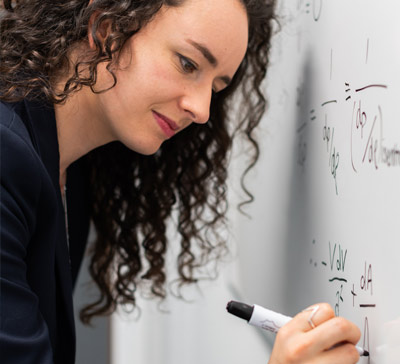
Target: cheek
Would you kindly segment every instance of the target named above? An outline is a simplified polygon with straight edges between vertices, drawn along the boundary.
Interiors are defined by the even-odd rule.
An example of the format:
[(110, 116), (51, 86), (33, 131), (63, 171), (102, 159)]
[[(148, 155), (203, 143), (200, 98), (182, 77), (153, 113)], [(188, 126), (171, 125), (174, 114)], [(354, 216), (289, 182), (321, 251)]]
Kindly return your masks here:
[(118, 80), (117, 85), (119, 89), (119, 92), (125, 92), (138, 97), (138, 102), (140, 103), (142, 99), (165, 93), (174, 83), (168, 71), (167, 67), (156, 62), (149, 62), (145, 63), (140, 62), (131, 65), (129, 68), (118, 73), (117, 78)]
[(142, 52), (131, 55), (126, 55), (120, 64), (120, 68), (116, 72), (117, 80), (117, 84), (115, 88), (110, 90), (116, 96), (116, 102), (132, 103), (128, 108), (145, 106), (148, 107), (154, 104), (158, 104), (171, 101), (179, 96), (185, 88), (185, 77), (178, 69), (170, 55), (160, 52), (151, 53), (146, 49), (142, 49)]
[(176, 90), (183, 86), (177, 70), (176, 70), (172, 64), (165, 62), (160, 62), (156, 61), (148, 64), (147, 67), (147, 72), (145, 73), (147, 78), (144, 82), (148, 81), (152, 93), (155, 95), (173, 96), (176, 92)]

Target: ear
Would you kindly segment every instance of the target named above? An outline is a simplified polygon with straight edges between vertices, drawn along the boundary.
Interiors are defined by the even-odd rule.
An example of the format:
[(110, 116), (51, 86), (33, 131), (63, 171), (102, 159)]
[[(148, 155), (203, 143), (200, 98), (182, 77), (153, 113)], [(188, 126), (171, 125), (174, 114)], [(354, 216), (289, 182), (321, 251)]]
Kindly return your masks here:
[[(108, 19), (101, 22), (96, 32), (97, 37), (103, 45), (108, 36), (111, 32), (111, 20)], [(92, 30), (93, 26), (97, 19), (100, 13), (96, 12), (95, 11), (90, 18), (88, 26), (88, 40), (90, 49), (95, 50), (96, 46), (93, 37)]]

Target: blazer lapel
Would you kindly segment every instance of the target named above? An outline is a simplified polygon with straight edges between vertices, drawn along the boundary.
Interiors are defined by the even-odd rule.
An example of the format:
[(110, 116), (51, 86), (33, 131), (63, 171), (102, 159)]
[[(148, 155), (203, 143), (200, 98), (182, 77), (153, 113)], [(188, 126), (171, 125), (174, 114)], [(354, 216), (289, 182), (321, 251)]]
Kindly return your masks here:
[(57, 332), (62, 334), (57, 338), (57, 351), (58, 355), (62, 356), (65, 362), (74, 362), (75, 352), (75, 330), (73, 310), (71, 269), (68, 246), (64, 211), (59, 184), (59, 150), (57, 132), (54, 110), (51, 106), (46, 106), (43, 104), (30, 101), (26, 101), (28, 113), (32, 122), (33, 133), (39, 150), (38, 151), (53, 183), (57, 198), (57, 234), (55, 254), (55, 270), (57, 290)]

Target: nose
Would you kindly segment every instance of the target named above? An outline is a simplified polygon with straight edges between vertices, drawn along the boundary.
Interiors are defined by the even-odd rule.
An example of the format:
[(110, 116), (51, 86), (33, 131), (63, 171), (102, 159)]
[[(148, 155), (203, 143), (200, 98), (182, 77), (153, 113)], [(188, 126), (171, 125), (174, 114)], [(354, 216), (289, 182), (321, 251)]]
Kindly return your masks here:
[(180, 107), (186, 112), (193, 122), (200, 124), (205, 124), (209, 120), (212, 91), (212, 87), (194, 87), (190, 89), (191, 90), (186, 89), (183, 96), (180, 99)]

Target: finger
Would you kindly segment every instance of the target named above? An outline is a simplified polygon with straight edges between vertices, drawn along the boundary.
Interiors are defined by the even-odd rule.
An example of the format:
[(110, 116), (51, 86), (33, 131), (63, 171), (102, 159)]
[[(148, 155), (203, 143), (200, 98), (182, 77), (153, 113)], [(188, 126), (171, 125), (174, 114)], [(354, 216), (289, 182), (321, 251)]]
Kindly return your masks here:
[(330, 305), (326, 303), (318, 303), (320, 304), (313, 305), (307, 308), (298, 314), (288, 323), (294, 327), (297, 327), (298, 331), (307, 332), (317, 327), (328, 320), (332, 319), (335, 315), (334, 311)]
[(344, 364), (355, 364), (360, 360), (360, 356), (357, 350), (353, 344), (347, 343), (323, 352), (317, 357), (315, 362), (319, 364), (335, 364), (339, 363)]
[(337, 345), (346, 342), (354, 345), (360, 340), (361, 333), (357, 326), (348, 320), (342, 317), (335, 317), (322, 323), (313, 330), (308, 332), (309, 339), (316, 344), (313, 347), (314, 353), (321, 351), (328, 350)]

